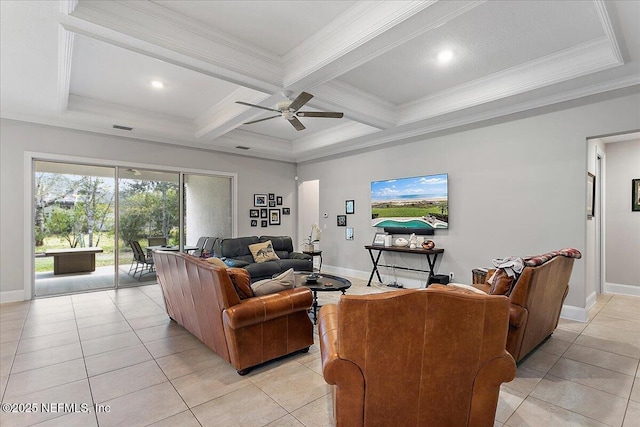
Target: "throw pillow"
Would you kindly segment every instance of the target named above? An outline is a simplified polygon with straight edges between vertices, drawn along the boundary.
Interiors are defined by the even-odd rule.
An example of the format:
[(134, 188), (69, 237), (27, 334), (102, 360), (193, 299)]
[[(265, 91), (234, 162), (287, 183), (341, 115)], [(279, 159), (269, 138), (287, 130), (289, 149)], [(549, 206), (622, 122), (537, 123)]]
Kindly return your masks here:
[(487, 295), (485, 292), (473, 286), (464, 284), (453, 283), (449, 283), (448, 286), (455, 287), (453, 288), (463, 289), (467, 291), (479, 294), (486, 295)]
[(227, 265), (220, 259), (216, 257), (209, 257), (211, 258), (206, 258), (205, 261), (217, 267), (223, 268), (226, 269), (227, 267)]
[(295, 277), (293, 268), (291, 268), (280, 275), (270, 279), (266, 279), (257, 281), (250, 286), (255, 296), (259, 296), (279, 292), (285, 290), (295, 288)]
[(513, 282), (514, 278), (510, 277), (503, 269), (497, 269), (492, 277), (490, 281), (491, 285), (490, 292), (488, 292), (492, 295), (509, 295)]
[(256, 263), (260, 263), (268, 261), (280, 259), (275, 252), (273, 248), (272, 242), (269, 240), (265, 242), (249, 245), (248, 247), (251, 252)]
[(253, 297), (254, 294), (251, 288), (250, 276), (247, 270), (242, 268), (228, 268), (227, 271), (237, 293), (241, 301), (242, 300)]

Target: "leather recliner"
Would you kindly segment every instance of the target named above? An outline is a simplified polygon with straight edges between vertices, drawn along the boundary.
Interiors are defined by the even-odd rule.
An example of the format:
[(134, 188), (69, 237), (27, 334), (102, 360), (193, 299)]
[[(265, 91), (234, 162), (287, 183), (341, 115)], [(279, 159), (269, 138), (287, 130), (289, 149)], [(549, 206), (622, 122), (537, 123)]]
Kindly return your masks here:
[[(506, 295), (509, 299), (510, 304), (509, 327), (506, 349), (514, 358), (516, 362), (520, 361), (553, 333), (558, 324), (563, 304), (569, 290), (569, 282), (572, 271), (574, 260), (581, 258), (580, 252), (575, 249), (568, 248), (562, 250), (532, 257), (528, 257), (523, 260), (525, 266), (517, 280)], [(490, 268), (482, 283), (473, 283), (475, 287), (488, 293), (491, 292), (492, 285), (488, 283), (495, 270)]]
[(224, 359), (231, 363), (241, 375), (248, 373), (249, 369), (262, 363), (298, 351), (306, 351), (313, 343), (313, 326), (307, 312), (312, 303), (312, 292), (305, 287), (291, 289), (268, 295), (241, 300), (226, 269), (218, 267), (192, 256), (183, 253), (156, 251), (154, 256), (158, 279), (162, 290), (168, 315)]
[(509, 305), (506, 297), (486, 295), (435, 284), (428, 289), (407, 290), (360, 296), (342, 296), (338, 304), (326, 305), (320, 310), (318, 328), (320, 341), (323, 375), (327, 383), (332, 385), (334, 418), (337, 426), (493, 426), (500, 384), (515, 378), (516, 368), (514, 359), (504, 350), (508, 326)]

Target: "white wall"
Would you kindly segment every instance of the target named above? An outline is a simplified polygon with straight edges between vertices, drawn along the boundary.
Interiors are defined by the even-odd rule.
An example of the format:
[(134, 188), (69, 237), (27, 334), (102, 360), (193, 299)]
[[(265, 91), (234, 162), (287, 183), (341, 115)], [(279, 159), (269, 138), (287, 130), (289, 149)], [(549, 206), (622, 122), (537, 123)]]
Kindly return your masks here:
[(605, 222), (606, 248), (606, 290), (640, 295), (640, 262), (640, 227), (640, 212), (632, 212), (631, 207), (631, 180), (640, 178), (640, 140), (606, 144), (606, 151), (607, 166), (606, 171), (606, 218)]
[[(368, 278), (371, 268), (369, 256), (363, 246), (371, 243), (375, 229), (370, 226), (370, 181), (445, 172), (449, 174), (449, 230), (437, 231), (433, 240), (446, 251), (436, 268), (439, 273), (454, 272), (457, 282), (471, 283), (471, 268), (491, 265), (491, 259), (514, 255), (525, 256), (572, 246), (586, 252), (585, 205), (586, 199), (587, 137), (640, 128), (640, 95), (630, 95), (614, 99), (460, 132), (333, 159), (307, 163), (298, 165), (298, 175), (302, 181), (320, 179), (320, 212), (329, 212), (329, 218), (320, 221), (328, 227), (324, 230), (322, 245), (325, 271), (346, 272)], [(579, 260), (575, 263), (566, 304), (581, 309), (581, 317), (586, 315), (585, 261)], [(348, 216), (348, 225), (355, 227), (355, 240), (344, 240), (344, 228), (336, 226), (336, 214), (344, 214), (344, 204), (346, 199), (355, 199), (356, 213)], [(390, 260), (398, 265), (420, 265), (422, 261), (413, 254)], [(412, 273), (405, 273), (408, 282), (419, 278)]]
[[(20, 299), (25, 285), (31, 275), (24, 255), (29, 252), (30, 236), (25, 236), (25, 222), (29, 223), (32, 213), (24, 210), (24, 199), (28, 196), (25, 189), (25, 179), (30, 172), (25, 164), (25, 152), (38, 152), (94, 159), (101, 159), (125, 164), (129, 163), (206, 171), (238, 173), (237, 228), (238, 235), (264, 234), (277, 235), (291, 235), (297, 240), (294, 218), (296, 214), (292, 199), (296, 191), (294, 164), (244, 157), (111, 136), (71, 130), (10, 120), (0, 120), (0, 297), (2, 301)], [(292, 207), (292, 215), (282, 217), (282, 225), (265, 228), (250, 228), (249, 209), (253, 207), (253, 193), (275, 193), (284, 197), (286, 207)]]
[(186, 175), (185, 180), (186, 202), (186, 215), (185, 224), (187, 245), (195, 245), (201, 235), (217, 238), (232, 237), (232, 231), (232, 189), (232, 183), (229, 177), (193, 175)]

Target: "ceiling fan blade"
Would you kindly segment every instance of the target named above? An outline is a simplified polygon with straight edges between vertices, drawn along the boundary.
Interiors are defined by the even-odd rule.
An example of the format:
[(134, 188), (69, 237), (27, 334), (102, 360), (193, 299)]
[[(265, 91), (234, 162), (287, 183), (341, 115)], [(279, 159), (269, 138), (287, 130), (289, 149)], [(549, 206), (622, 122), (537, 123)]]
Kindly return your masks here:
[(268, 120), (275, 118), (281, 117), (281, 115), (276, 115), (274, 116), (268, 117), (252, 121), (243, 123), (244, 124), (251, 124), (260, 122)]
[(305, 92), (301, 92), (299, 96), (290, 104), (289, 109), (293, 111), (296, 111), (306, 104), (309, 100), (313, 98), (313, 95), (310, 94)]
[(291, 120), (290, 118), (289, 121), (294, 127), (297, 131), (301, 131), (307, 128), (296, 118), (294, 116)]
[(332, 118), (342, 118), (345, 114), (341, 112), (297, 112), (296, 115), (300, 117), (311, 117)]
[(240, 101), (236, 101), (236, 103), (252, 107), (263, 109), (268, 111), (279, 112), (281, 111), (274, 109), (257, 105), (244, 102)]

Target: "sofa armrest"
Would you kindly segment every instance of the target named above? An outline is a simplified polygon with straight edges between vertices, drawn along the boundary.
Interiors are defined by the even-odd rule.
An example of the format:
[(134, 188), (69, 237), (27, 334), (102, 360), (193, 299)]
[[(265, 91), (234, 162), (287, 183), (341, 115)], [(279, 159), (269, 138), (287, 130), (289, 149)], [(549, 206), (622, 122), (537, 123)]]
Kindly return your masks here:
[(470, 416), (468, 425), (493, 425), (499, 396), (500, 384), (511, 381), (515, 378), (516, 372), (516, 363), (511, 355), (505, 349), (501, 356), (492, 359), (480, 367), (474, 382)]
[(290, 259), (310, 259), (313, 258), (309, 255), (294, 251), (290, 253)]
[(521, 327), (526, 321), (528, 317), (528, 310), (521, 306), (511, 303), (509, 310), (509, 326), (517, 328)]
[(305, 287), (301, 287), (287, 290), (272, 294), (246, 299), (235, 305), (228, 308), (224, 311), (224, 316), (225, 324), (232, 329), (238, 329), (263, 322), (280, 317), (285, 316), (298, 311), (305, 311), (310, 308), (313, 300), (311, 291)]
[(250, 264), (250, 263), (245, 261), (231, 258), (226, 258), (222, 261), (229, 267), (234, 268), (242, 268)]

